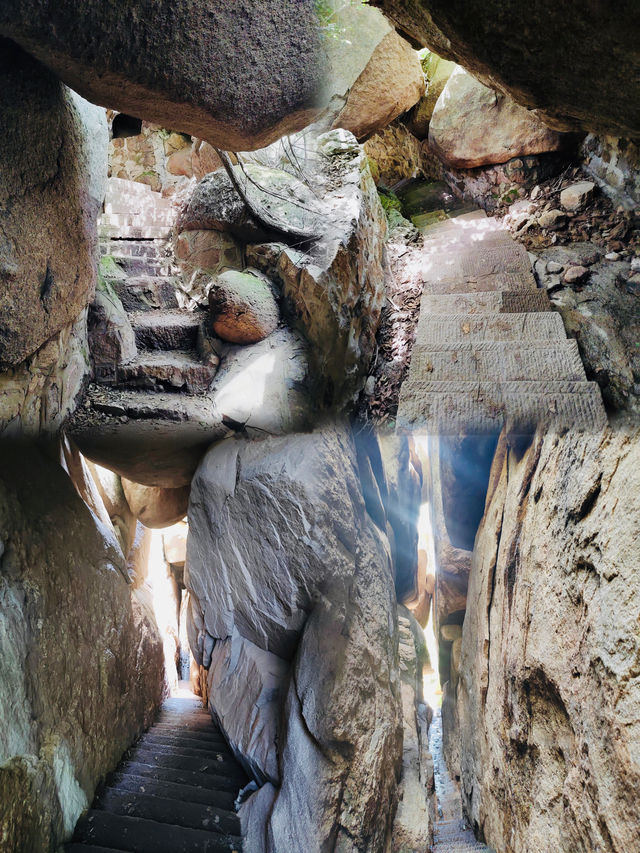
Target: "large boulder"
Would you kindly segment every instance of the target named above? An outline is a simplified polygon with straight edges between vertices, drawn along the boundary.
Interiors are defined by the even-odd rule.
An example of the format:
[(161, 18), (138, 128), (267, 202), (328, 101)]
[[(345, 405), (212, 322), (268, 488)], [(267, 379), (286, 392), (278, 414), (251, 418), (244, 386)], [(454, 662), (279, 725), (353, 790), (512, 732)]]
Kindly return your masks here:
[(96, 279), (97, 217), (105, 190), (108, 136), (105, 113), (62, 85), (58, 79), (14, 44), (2, 40), (0, 70), (3, 82), (0, 112), (2, 116), (3, 154), (0, 170), (0, 206), (3, 210), (2, 235), (0, 239), (0, 368), (18, 365), (77, 319), (92, 297)]
[(97, 783), (117, 764), (124, 750), (153, 720), (161, 698), (163, 670), (162, 647), (145, 592), (126, 585), (124, 558), (113, 533), (81, 499), (68, 475), (42, 452), (26, 445), (15, 447), (5, 442), (0, 449), (0, 538), (3, 544), (2, 571), (0, 582), (0, 714), (4, 725), (0, 744), (0, 822), (3, 850), (48, 853), (70, 838), (79, 815), (91, 803)]
[(142, 485), (122, 478), (122, 488), (131, 512), (148, 528), (162, 528), (170, 526), (184, 518), (187, 512), (190, 488), (188, 484), (177, 488), (165, 488)]
[(118, 366), (134, 359), (138, 355), (134, 332), (129, 318), (116, 292), (104, 278), (99, 279), (94, 298), (89, 307), (87, 327), (90, 355), (95, 378), (103, 382), (116, 382)]
[(637, 49), (637, 11), (633, 3), (618, 7), (614, 16), (606, 4), (591, 5), (586, 13), (582, 0), (569, 0), (561, 5), (553, 0), (541, 0), (533, 7), (527, 4), (505, 4), (499, 0), (467, 0), (463, 3), (453, 3), (448, 0), (373, 0), (405, 35), (421, 46), (428, 46), (443, 57), (461, 63), (488, 86), (507, 92), (518, 102), (529, 109), (537, 109), (546, 123), (560, 130), (582, 129), (595, 130), (618, 136), (638, 136), (640, 126), (640, 56)]
[(178, 232), (202, 230), (213, 230), (230, 232), (240, 239), (249, 242), (261, 239), (265, 231), (252, 217), (239, 195), (226, 171), (218, 165), (216, 171), (204, 175), (194, 187), (178, 217), (176, 228)]
[(435, 53), (428, 51), (426, 56), (421, 62), (426, 80), (426, 92), (410, 113), (408, 119), (408, 127), (417, 139), (422, 140), (428, 136), (429, 124), (437, 102), (448, 80), (457, 67), (456, 63), (444, 59)]
[(549, 128), (538, 118), (507, 95), (488, 88), (459, 66), (450, 77), (434, 109), (429, 126), (429, 144), (439, 157), (450, 166), (463, 169), (502, 163), (517, 157), (560, 150), (565, 144), (565, 137)]
[(350, 89), (346, 103), (332, 126), (347, 129), (361, 140), (383, 128), (400, 115), (406, 112), (417, 103), (425, 91), (425, 80), (417, 54), (408, 42), (392, 30), (376, 46), (367, 65)]
[(309, 155), (315, 169), (314, 180), (326, 211), (322, 220), (323, 237), (304, 251), (281, 244), (261, 244), (247, 247), (247, 261), (282, 285), (283, 307), (290, 320), (309, 341), (315, 398), (320, 405), (329, 407), (349, 404), (361, 389), (376, 349), (376, 336), (385, 295), (384, 281), (386, 264), (384, 243), (386, 222), (366, 156), (351, 134), (338, 130), (318, 136)]
[(315, 8), (313, 0), (284, 0), (277, 4), (256, 0), (242, 0), (241, 5), (224, 2), (196, 3), (149, 2), (81, 3), (65, 0), (52, 7), (46, 0), (8, 1), (0, 9), (0, 33), (14, 40), (90, 101), (202, 138), (227, 151), (257, 148), (307, 125), (313, 116), (325, 69)]
[(276, 330), (279, 320), (279, 310), (272, 289), (264, 279), (249, 272), (227, 271), (216, 278), (208, 294), (211, 321), (213, 332), (224, 341), (237, 344), (251, 344), (259, 342)]
[(640, 687), (638, 680), (640, 597), (637, 554), (640, 531), (640, 432), (634, 430), (606, 430), (599, 434), (537, 435), (527, 452), (501, 444), (496, 455), (486, 512), (477, 536), (462, 642), (457, 704), (460, 719), (462, 788), (467, 815), (494, 849), (522, 853), (545, 850), (628, 850), (637, 845), (640, 805), (636, 793), (640, 780)]

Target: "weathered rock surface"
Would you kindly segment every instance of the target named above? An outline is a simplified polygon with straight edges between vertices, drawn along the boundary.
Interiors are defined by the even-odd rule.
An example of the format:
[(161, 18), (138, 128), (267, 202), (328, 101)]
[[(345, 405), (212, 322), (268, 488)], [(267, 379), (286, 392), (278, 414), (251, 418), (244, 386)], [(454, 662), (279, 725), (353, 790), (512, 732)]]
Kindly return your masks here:
[(246, 261), (282, 285), (284, 312), (310, 343), (315, 398), (321, 406), (345, 405), (360, 389), (375, 351), (375, 339), (384, 297), (384, 278), (386, 262), (384, 243), (386, 223), (366, 157), (351, 134), (334, 130), (317, 138), (316, 191), (320, 193), (328, 213), (324, 219), (323, 238), (304, 252), (278, 244), (248, 246)]
[(614, 17), (606, 6), (593, 7), (586, 16), (579, 0), (558, 6), (553, 0), (542, 0), (533, 9), (525, 4), (506, 7), (499, 1), (472, 0), (461, 5), (441, 0), (374, 0), (404, 34), (436, 51), (442, 57), (460, 62), (487, 85), (507, 92), (525, 107), (536, 110), (549, 125), (561, 130), (581, 129), (596, 130), (612, 135), (636, 137), (640, 126), (640, 85), (637, 74), (640, 64), (637, 48), (637, 18), (634, 6), (622, 7)]
[(429, 124), (429, 145), (448, 166), (462, 169), (504, 163), (513, 158), (560, 150), (565, 143), (562, 135), (544, 125), (541, 120), (508, 96), (488, 88), (459, 66), (450, 77), (436, 104)]
[(435, 814), (434, 779), (433, 761), (428, 748), (428, 732), (432, 711), (424, 702), (422, 683), (423, 668), (429, 660), (423, 633), (413, 616), (401, 606), (398, 611), (401, 688), (403, 715), (403, 765), (399, 788), (399, 803), (392, 830), (392, 853), (411, 853), (429, 850), (433, 841), (433, 826)]
[(271, 286), (261, 278), (248, 272), (227, 271), (217, 277), (208, 293), (211, 323), (214, 333), (224, 341), (237, 344), (251, 344), (259, 342), (276, 330), (279, 320), (279, 310)]
[(104, 111), (88, 103), (60, 83), (58, 79), (14, 44), (3, 40), (0, 67), (3, 76), (2, 113), (3, 158), (0, 173), (0, 206), (3, 210), (3, 231), (0, 240), (0, 364), (4, 369), (21, 363), (76, 320), (86, 307), (95, 287), (97, 236), (96, 221), (106, 178), (108, 136)]
[(456, 63), (444, 59), (433, 52), (429, 52), (428, 56), (421, 62), (426, 81), (426, 92), (411, 112), (408, 118), (408, 126), (412, 133), (420, 140), (427, 139), (430, 121), (437, 102), (449, 78), (456, 68)]
[(199, 181), (206, 175), (222, 167), (222, 163), (213, 146), (203, 139), (195, 138), (193, 142), (191, 159), (193, 175)]
[(241, 6), (218, 2), (203, 6), (197, 3), (173, 4), (89, 3), (79, 6), (70, 0), (56, 4), (55, 10), (41, 0), (25, 3), (7, 2), (0, 11), (0, 32), (18, 43), (91, 101), (203, 138), (225, 150), (243, 150), (262, 147), (277, 138), (306, 126), (311, 121), (325, 71), (315, 7), (311, 0), (286, 0), (276, 5), (257, 0), (243, 0)]
[(125, 496), (121, 480), (118, 475), (107, 469), (86, 460), (90, 473), (121, 546), (124, 554), (127, 555), (133, 544), (136, 531), (136, 519), (130, 508)]
[(34, 437), (40, 434), (57, 432), (67, 416), (74, 410), (90, 373), (90, 367), (87, 349), (87, 313), (85, 309), (78, 319), (66, 326), (31, 356), (18, 365), (0, 373), (0, 433), (4, 436), (26, 435)]
[(176, 237), (174, 249), (176, 258), (183, 273), (182, 289), (197, 301), (200, 294), (199, 282), (202, 270), (207, 272), (208, 276), (229, 269), (243, 269), (242, 248), (237, 240), (230, 234), (214, 230), (183, 231)]
[(188, 485), (176, 488), (164, 488), (142, 485), (122, 478), (122, 487), (128, 504), (132, 512), (146, 527), (155, 528), (167, 527), (183, 519), (187, 513), (190, 488)]
[(137, 352), (136, 340), (130, 320), (118, 296), (103, 278), (98, 283), (93, 301), (89, 307), (87, 322), (88, 342), (95, 377), (103, 381), (116, 381), (118, 366), (135, 359)]
[(346, 104), (332, 126), (350, 131), (360, 140), (381, 129), (417, 103), (425, 91), (424, 75), (417, 55), (409, 43), (392, 30), (376, 46), (365, 68), (350, 88)]
[(640, 149), (636, 140), (620, 139), (605, 136), (599, 137), (593, 134), (588, 134), (581, 148), (581, 153), (584, 159), (584, 169), (594, 178), (605, 193), (610, 196), (616, 205), (621, 205), (627, 209), (635, 209), (640, 203)]
[[(189, 536), (185, 579), (191, 592), (190, 639), (195, 657), (209, 668), (210, 704), (241, 760), (261, 783), (266, 779), (281, 782), (275, 801), (267, 793), (254, 795), (250, 808), (252, 830), (270, 852), (307, 848), (314, 851), (342, 849), (348, 835), (364, 850), (382, 851), (395, 803), (401, 748), (396, 619), (392, 569), (387, 539), (366, 516), (355, 450), (348, 428), (328, 427), (321, 431), (253, 442), (230, 440), (211, 448), (193, 479), (189, 516)], [(265, 808), (256, 806), (263, 797), (269, 801)]]
[(537, 436), (524, 455), (501, 444), (496, 455), (486, 512), (476, 542), (467, 613), (464, 626), (458, 696), (461, 736), (462, 785), (468, 814), (492, 846), (507, 853), (577, 849), (609, 851), (634, 848), (640, 815), (635, 791), (640, 780), (638, 759), (640, 694), (636, 677), (639, 643), (636, 627), (640, 616), (636, 546), (640, 532), (640, 436), (636, 430), (607, 430), (599, 435)]
[(217, 170), (205, 175), (194, 187), (178, 217), (176, 228), (178, 232), (200, 230), (213, 230), (229, 232), (246, 242), (259, 241), (264, 237), (264, 229), (254, 220), (234, 187), (228, 174), (222, 167), (218, 165)]
[(370, 136), (364, 144), (365, 153), (375, 165), (370, 164), (375, 180), (391, 187), (403, 179), (418, 177), (425, 173), (429, 174), (431, 167), (429, 159), (424, 156), (424, 150), (420, 141), (400, 122), (395, 122), (377, 133)]
[(82, 502), (65, 471), (33, 447), (5, 445), (0, 449), (0, 538), (3, 542), (0, 587), (0, 710), (3, 723), (0, 739), (0, 824), (3, 850), (47, 853), (69, 838), (79, 815), (92, 799), (96, 784), (115, 764), (136, 735), (151, 722), (161, 697), (163, 664), (160, 638), (141, 591), (132, 593), (124, 578), (124, 559), (113, 532)]

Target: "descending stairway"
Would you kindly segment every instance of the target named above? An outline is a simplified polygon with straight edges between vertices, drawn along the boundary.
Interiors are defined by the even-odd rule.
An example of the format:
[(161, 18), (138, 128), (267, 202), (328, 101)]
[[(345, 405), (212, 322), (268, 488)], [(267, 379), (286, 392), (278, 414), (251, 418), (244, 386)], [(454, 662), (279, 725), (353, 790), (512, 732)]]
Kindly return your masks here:
[(220, 731), (195, 697), (167, 699), (156, 723), (125, 755), (122, 762), (98, 792), (94, 803), (77, 824), (73, 841), (65, 847), (67, 853), (108, 853), (113, 850), (137, 853), (242, 853), (240, 822), (233, 806), (238, 793), (248, 782), (246, 775), (231, 753)]
[(552, 311), (546, 292), (537, 288), (527, 252), (500, 225), (479, 210), (432, 226), (425, 233), (424, 287), (416, 338), (408, 376), (401, 389), (397, 423), (399, 430), (421, 429), (434, 434), (496, 433), (506, 422), (513, 431), (531, 432), (539, 423), (556, 428), (601, 429), (607, 422), (598, 385), (587, 380), (575, 341), (567, 340), (561, 316)]
[(492, 849), (477, 841), (463, 817), (461, 798), (458, 788), (448, 772), (443, 756), (442, 725), (441, 710), (436, 710), (429, 732), (429, 747), (433, 758), (437, 804), (437, 812), (434, 833), (433, 853), (467, 853), (471, 851), (493, 853)]

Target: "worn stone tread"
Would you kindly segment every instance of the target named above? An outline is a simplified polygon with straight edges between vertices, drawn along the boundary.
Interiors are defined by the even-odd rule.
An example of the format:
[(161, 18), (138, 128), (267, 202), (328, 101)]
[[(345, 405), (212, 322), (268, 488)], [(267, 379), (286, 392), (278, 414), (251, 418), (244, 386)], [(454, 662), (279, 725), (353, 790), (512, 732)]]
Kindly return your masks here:
[(76, 840), (90, 843), (94, 840), (101, 841), (107, 845), (129, 853), (229, 853), (241, 851), (241, 838), (232, 836), (226, 837), (212, 832), (172, 825), (135, 817), (112, 814), (91, 808), (79, 822), (76, 828)]
[(228, 745), (222, 736), (217, 737), (203, 738), (196, 729), (191, 735), (186, 734), (181, 736), (158, 733), (155, 726), (153, 729), (141, 738), (138, 742), (140, 744), (155, 744), (159, 746), (180, 747), (189, 747), (203, 750), (224, 751), (230, 752)]
[(211, 758), (206, 759), (178, 754), (162, 754), (152, 750), (140, 749), (133, 749), (123, 767), (127, 768), (138, 764), (183, 772), (195, 773), (213, 777), (223, 789), (229, 789), (237, 782), (237, 788), (242, 787), (242, 783), (245, 777), (244, 773), (236, 762), (220, 762)]
[(181, 800), (209, 805), (222, 809), (232, 811), (237, 793), (235, 789), (231, 791), (222, 791), (205, 787), (161, 780), (155, 780), (148, 777), (140, 776), (120, 770), (110, 776), (108, 781), (111, 788), (117, 791), (126, 791), (154, 796), (170, 797), (175, 800)]
[(233, 755), (227, 746), (217, 748), (215, 745), (211, 744), (198, 747), (192, 744), (182, 743), (176, 744), (175, 742), (170, 744), (159, 742), (148, 737), (143, 737), (135, 744), (135, 748), (152, 751), (157, 751), (158, 754), (174, 754), (178, 751), (182, 755), (205, 759), (209, 758), (214, 761), (219, 762), (229, 761), (235, 762)]
[(412, 381), (478, 380), (503, 382), (518, 380), (522, 381), (563, 380), (586, 381), (586, 376), (575, 339), (555, 342), (553, 346), (537, 343), (528, 343), (515, 346), (509, 342), (489, 342), (453, 344), (436, 350), (420, 345), (415, 346), (412, 353), (409, 374), (406, 381), (410, 386)]
[(547, 312), (553, 309), (546, 291), (538, 288), (534, 290), (487, 291), (472, 293), (436, 294), (425, 291), (422, 296), (420, 308), (420, 317), (424, 318), (431, 314), (453, 314), (516, 313)]
[(217, 368), (203, 363), (192, 351), (174, 349), (168, 350), (143, 350), (134, 360), (118, 366), (117, 371), (116, 386), (122, 388), (138, 388), (154, 391), (170, 391), (191, 394), (203, 394), (209, 391), (216, 375)]
[[(487, 383), (470, 383), (474, 390), (462, 391), (453, 387), (441, 392), (425, 390), (431, 383), (414, 381), (409, 388), (406, 382), (402, 387), (396, 428), (401, 431), (421, 430), (433, 434), (484, 434), (499, 431), (505, 423), (512, 431), (530, 434), (539, 425), (558, 430), (569, 429), (596, 431), (606, 427), (606, 419), (599, 388), (596, 383), (574, 383), (583, 387), (581, 391), (550, 393), (530, 393), (519, 387), (522, 383), (513, 383), (514, 389), (507, 391), (495, 382), (490, 393), (485, 393), (481, 386)], [(538, 383), (539, 388), (549, 383)]]
[(212, 774), (200, 773), (195, 771), (127, 761), (122, 766), (122, 772), (139, 777), (160, 781), (165, 781), (183, 785), (198, 786), (212, 790), (221, 790), (238, 792), (242, 786), (235, 781), (228, 781), (226, 786), (220, 777)]
[(238, 815), (233, 811), (220, 809), (214, 806), (163, 797), (158, 794), (137, 793), (121, 790), (107, 789), (96, 799), (95, 808), (115, 814), (133, 816), (179, 826), (232, 835), (240, 835), (241, 829)]
[(562, 320), (559, 314), (552, 312), (546, 313), (529, 313), (482, 315), (460, 314), (445, 314), (425, 317), (423, 322), (419, 322), (415, 344), (429, 346), (436, 350), (439, 345), (447, 346), (458, 341), (516, 341), (520, 343), (539, 340), (565, 340), (566, 336)]
[(110, 279), (110, 283), (120, 299), (124, 308), (128, 312), (146, 311), (178, 308), (177, 293), (177, 284), (173, 276), (131, 275), (125, 279)]
[(179, 309), (161, 309), (163, 310), (134, 312), (130, 314), (130, 319), (134, 332), (137, 346), (142, 349), (158, 350), (189, 350), (195, 348), (199, 326), (206, 319), (207, 313), (202, 311), (193, 312)]

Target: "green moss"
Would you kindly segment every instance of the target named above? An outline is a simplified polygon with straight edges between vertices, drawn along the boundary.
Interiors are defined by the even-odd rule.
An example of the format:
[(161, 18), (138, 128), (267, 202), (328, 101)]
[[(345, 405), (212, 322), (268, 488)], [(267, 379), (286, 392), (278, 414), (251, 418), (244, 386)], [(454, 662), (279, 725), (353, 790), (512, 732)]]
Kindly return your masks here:
[(392, 192), (382, 187), (378, 187), (378, 195), (383, 208), (388, 215), (390, 210), (395, 210), (402, 213), (402, 204), (399, 198)]
[(110, 280), (123, 278), (125, 274), (113, 256), (109, 255), (105, 255), (100, 258), (98, 265), (98, 287), (106, 291), (114, 296), (116, 295), (110, 283)]

